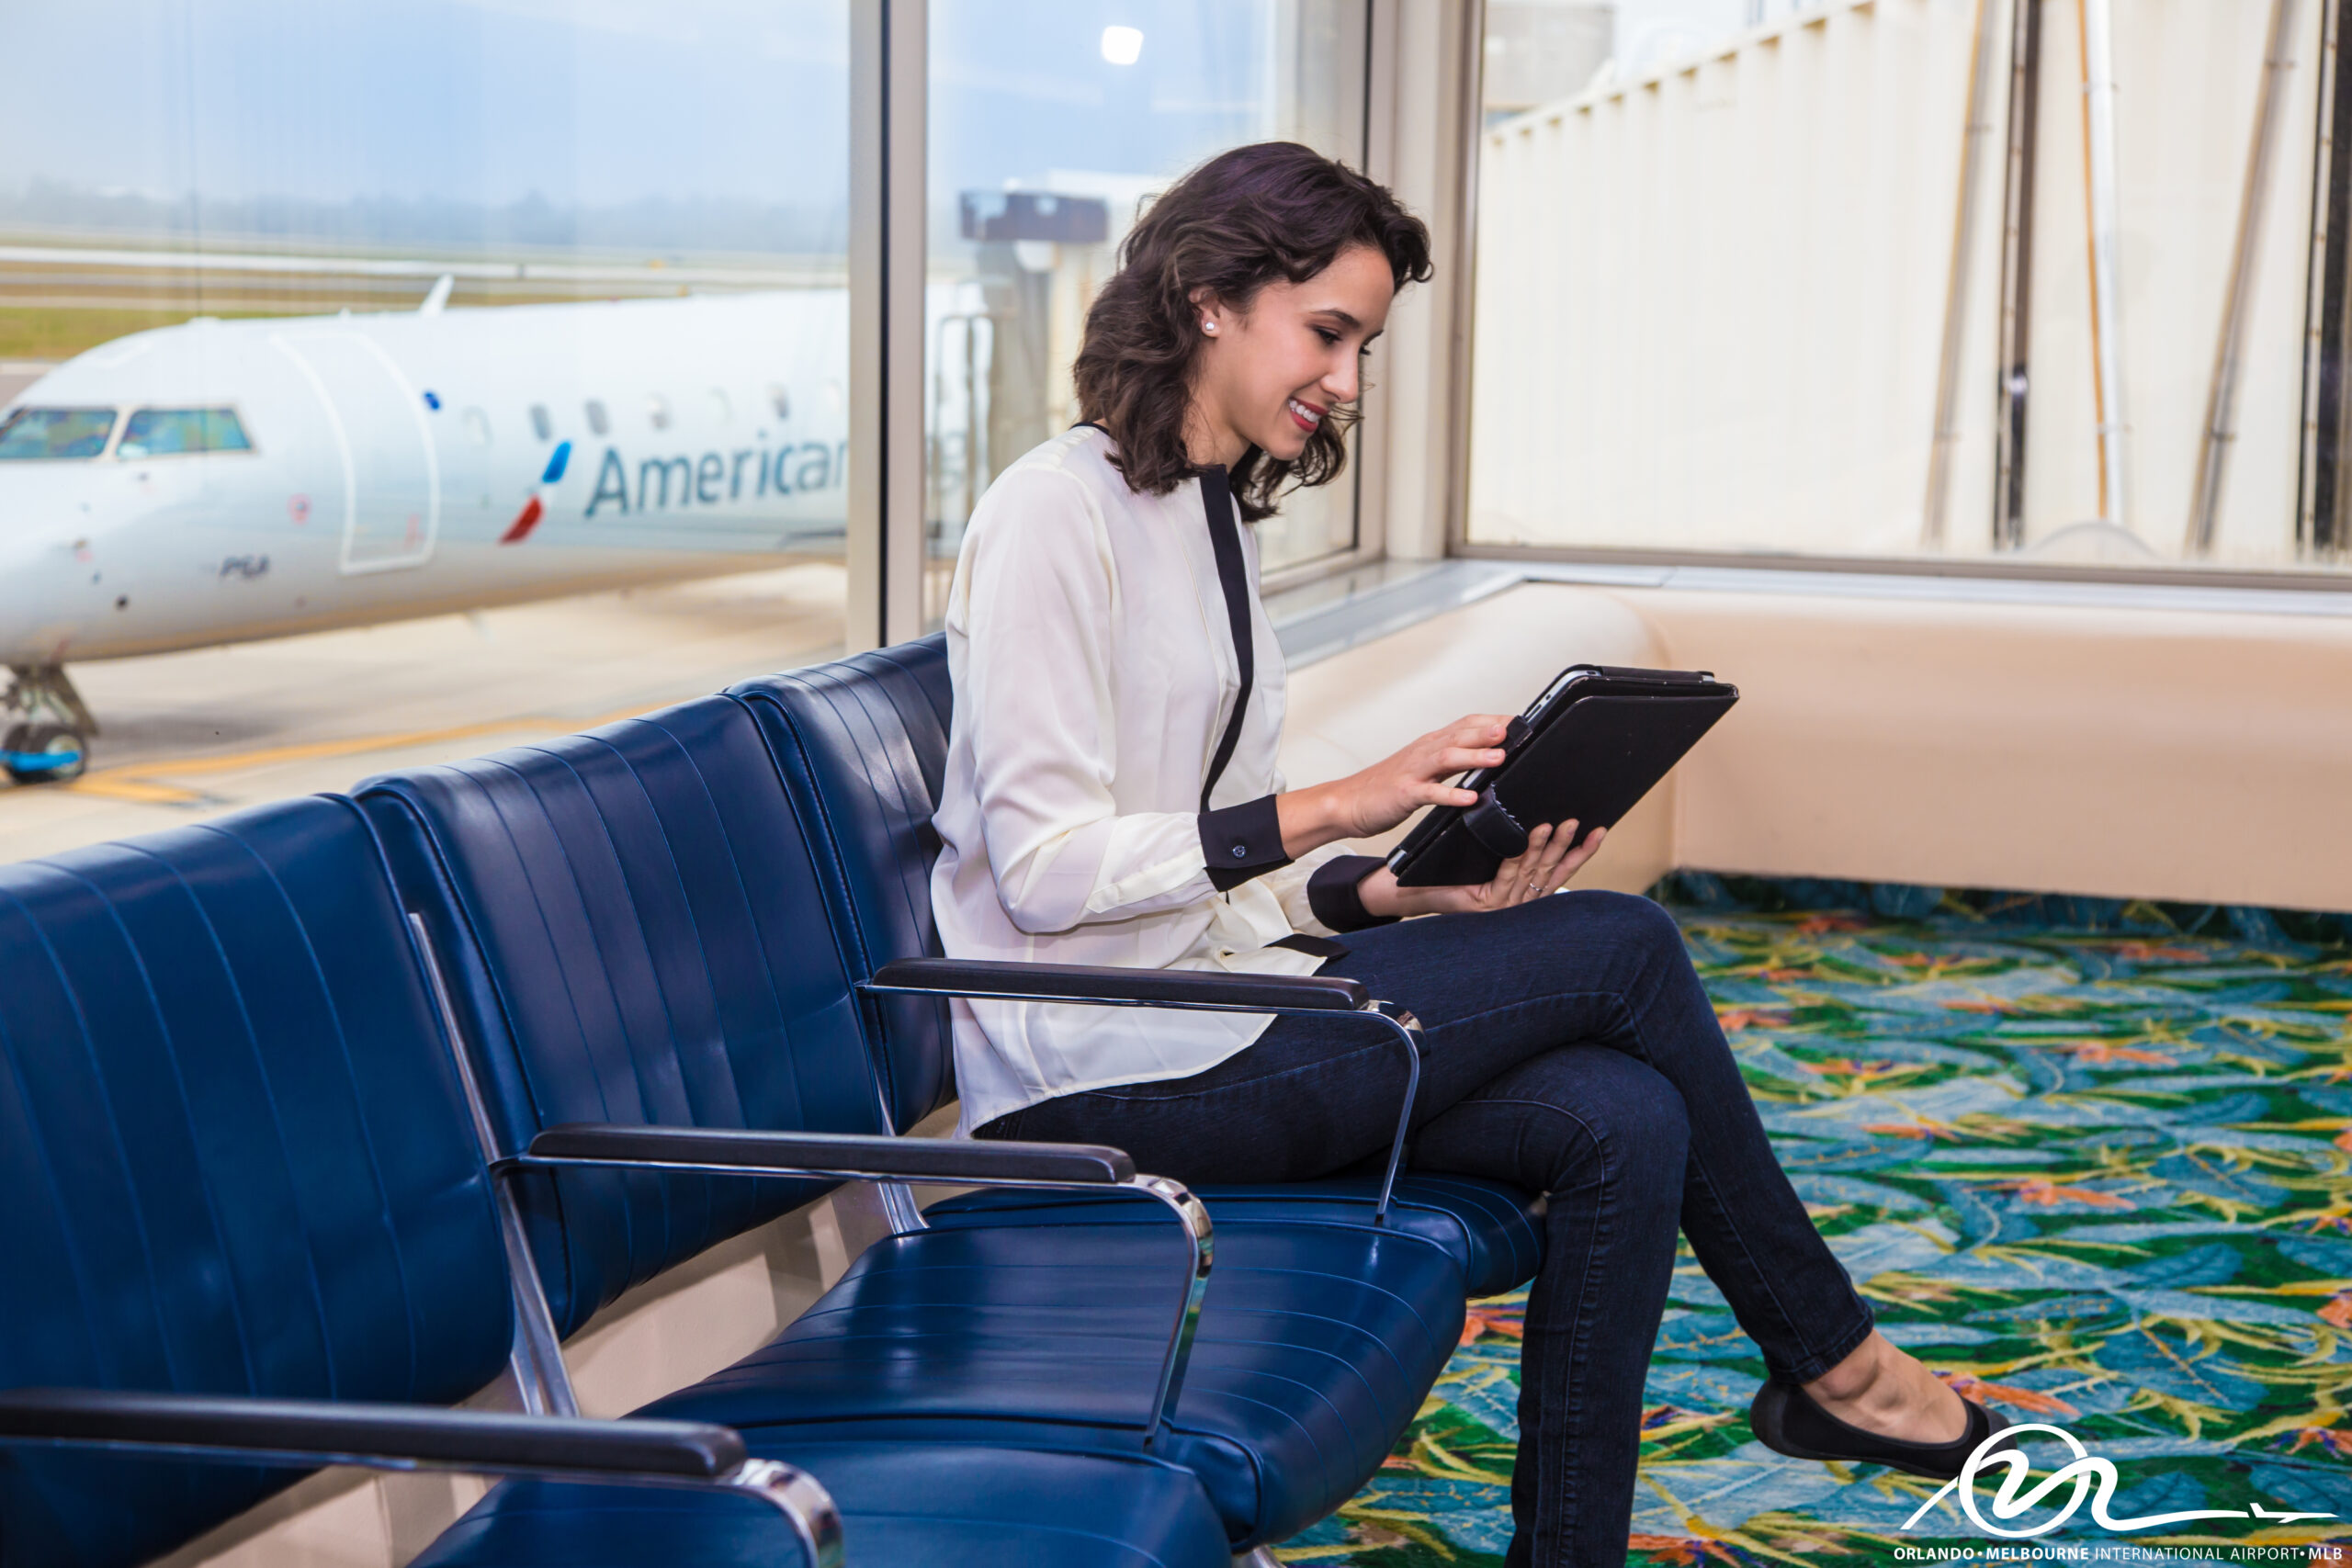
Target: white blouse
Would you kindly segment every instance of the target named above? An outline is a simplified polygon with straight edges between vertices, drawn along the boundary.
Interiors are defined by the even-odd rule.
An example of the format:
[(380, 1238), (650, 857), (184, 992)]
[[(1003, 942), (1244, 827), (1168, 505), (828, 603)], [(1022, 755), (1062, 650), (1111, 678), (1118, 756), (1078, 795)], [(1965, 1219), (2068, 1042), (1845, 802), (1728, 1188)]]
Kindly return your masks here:
[[(1239, 688), (1239, 670), (1198, 479), (1159, 497), (1135, 492), (1107, 459), (1114, 446), (1099, 430), (1081, 426), (1032, 450), (995, 480), (976, 507), (964, 537), (944, 616), (954, 707), (931, 897), (944, 953), (955, 958), (1304, 975), (1316, 970), (1317, 956), (1270, 944), (1296, 933), (1330, 936), (1307, 906), (1308, 875), (1344, 849), (1332, 845), (1218, 893), (1207, 871), (1200, 794)], [(1246, 1047), (1271, 1024), (1267, 1015), (960, 999), (952, 1005), (962, 1134), (1037, 1100), (1087, 1089), (1194, 1075)], [(1283, 791), (1276, 761), (1286, 696), (1281, 650), (1258, 596), (1258, 540), (1246, 525), (1239, 529), (1251, 615), (1254, 683), (1236, 747), (1209, 802), (1221, 810)]]

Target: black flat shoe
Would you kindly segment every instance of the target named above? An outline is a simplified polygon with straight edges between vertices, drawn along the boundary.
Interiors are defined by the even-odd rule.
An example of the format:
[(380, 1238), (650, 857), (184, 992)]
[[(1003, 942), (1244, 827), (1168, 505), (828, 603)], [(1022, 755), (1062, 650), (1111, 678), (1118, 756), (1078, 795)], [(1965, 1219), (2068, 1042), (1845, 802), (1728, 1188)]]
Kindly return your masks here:
[(1879, 1463), (1931, 1480), (1951, 1480), (1958, 1477), (1971, 1454), (1986, 1439), (2012, 1425), (2007, 1418), (1963, 1397), (1968, 1427), (1962, 1438), (1941, 1445), (1898, 1440), (1850, 1426), (1827, 1413), (1799, 1386), (1773, 1379), (1761, 1387), (1751, 1404), (1750, 1424), (1757, 1438), (1776, 1452), (1801, 1459)]

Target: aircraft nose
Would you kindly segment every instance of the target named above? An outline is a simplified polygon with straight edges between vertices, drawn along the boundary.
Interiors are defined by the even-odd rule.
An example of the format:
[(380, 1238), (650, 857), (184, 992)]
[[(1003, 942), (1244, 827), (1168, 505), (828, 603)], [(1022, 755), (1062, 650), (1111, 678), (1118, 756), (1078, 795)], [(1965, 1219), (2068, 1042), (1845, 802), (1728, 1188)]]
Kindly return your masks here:
[(72, 645), (83, 617), (71, 607), (83, 596), (71, 592), (76, 565), (70, 542), (52, 539), (9, 538), (0, 534), (0, 664), (41, 664), (58, 661)]

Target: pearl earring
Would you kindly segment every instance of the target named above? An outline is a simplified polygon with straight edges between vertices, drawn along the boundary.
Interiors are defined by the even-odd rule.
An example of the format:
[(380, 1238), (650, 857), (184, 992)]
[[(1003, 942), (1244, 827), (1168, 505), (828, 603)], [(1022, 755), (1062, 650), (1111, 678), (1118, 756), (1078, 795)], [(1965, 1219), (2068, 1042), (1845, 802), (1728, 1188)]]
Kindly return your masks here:
[(1207, 333), (1214, 334), (1216, 329), (1213, 320), (1204, 319), (1203, 323), (1203, 331)]

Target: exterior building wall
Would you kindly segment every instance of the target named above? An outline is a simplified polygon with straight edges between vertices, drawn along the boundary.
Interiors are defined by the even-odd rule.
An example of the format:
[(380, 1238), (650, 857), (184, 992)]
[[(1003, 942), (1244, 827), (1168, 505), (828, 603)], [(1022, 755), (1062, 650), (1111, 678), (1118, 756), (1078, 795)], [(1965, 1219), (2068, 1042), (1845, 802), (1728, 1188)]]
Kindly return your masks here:
[[(1490, 129), (1480, 163), (1470, 542), (1900, 555), (1919, 552), (1979, 0), (1830, 0), (1665, 70), (1611, 82)], [(2135, 0), (2115, 7), (2120, 296), (2129, 525), (2155, 558), (2181, 556), (2261, 78), (2269, 5)], [(2026, 547), (2100, 513), (2092, 365), (2079, 0), (2044, 0), (2033, 243)], [(2270, 568), (2292, 563), (2320, 6), (2302, 6), (2256, 254), (2253, 307), (2215, 555), (2217, 564)], [(2017, 0), (1980, 0), (1995, 11), (1967, 278), (1946, 547), (1961, 555), (1990, 551), (2010, 17)], [(2098, 558), (2125, 562), (2143, 552), (2109, 538)]]

